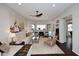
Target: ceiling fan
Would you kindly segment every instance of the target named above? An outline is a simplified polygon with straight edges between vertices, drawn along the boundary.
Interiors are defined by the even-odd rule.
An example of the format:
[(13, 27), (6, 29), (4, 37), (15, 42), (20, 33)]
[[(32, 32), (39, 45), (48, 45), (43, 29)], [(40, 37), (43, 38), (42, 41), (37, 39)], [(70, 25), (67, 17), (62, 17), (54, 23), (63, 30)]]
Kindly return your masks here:
[(34, 15), (29, 15), (35, 17), (39, 17), (43, 15), (43, 13), (39, 13), (39, 11), (34, 11), (37, 13)]

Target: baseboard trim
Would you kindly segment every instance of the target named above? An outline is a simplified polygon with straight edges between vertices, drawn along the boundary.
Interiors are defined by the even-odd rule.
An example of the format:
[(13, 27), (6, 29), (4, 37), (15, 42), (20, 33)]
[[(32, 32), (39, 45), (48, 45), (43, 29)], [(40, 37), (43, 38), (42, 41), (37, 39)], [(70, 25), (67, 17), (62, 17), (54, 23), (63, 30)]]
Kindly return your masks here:
[(73, 52), (79, 56), (79, 55), (76, 51), (72, 50)]

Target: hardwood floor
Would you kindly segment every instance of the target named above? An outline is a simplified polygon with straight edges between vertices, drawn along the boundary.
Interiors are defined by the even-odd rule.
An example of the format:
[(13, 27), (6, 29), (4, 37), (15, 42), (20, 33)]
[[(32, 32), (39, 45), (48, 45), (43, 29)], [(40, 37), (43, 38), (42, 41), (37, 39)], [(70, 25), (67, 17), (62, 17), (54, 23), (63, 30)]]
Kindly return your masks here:
[(30, 56), (77, 56), (77, 54), (76, 54), (70, 50), (65, 47), (64, 44), (62, 44), (57, 41), (56, 43), (62, 50), (65, 54), (34, 54)]
[[(62, 44), (57, 41), (56, 44), (61, 48), (64, 53), (65, 54), (34, 54), (30, 56), (77, 56), (77, 54), (76, 54), (70, 50), (65, 47), (64, 44)], [(26, 56), (31, 46), (30, 44), (26, 44), (28, 45), (24, 45), (14, 56)]]
[(57, 43), (56, 43), (63, 51), (65, 53), (64, 56), (77, 56), (77, 54), (76, 54), (72, 51), (68, 49), (63, 45), (65, 44), (62, 44), (57, 41)]
[(27, 44), (23, 46), (14, 56), (26, 56), (31, 46), (31, 44)]

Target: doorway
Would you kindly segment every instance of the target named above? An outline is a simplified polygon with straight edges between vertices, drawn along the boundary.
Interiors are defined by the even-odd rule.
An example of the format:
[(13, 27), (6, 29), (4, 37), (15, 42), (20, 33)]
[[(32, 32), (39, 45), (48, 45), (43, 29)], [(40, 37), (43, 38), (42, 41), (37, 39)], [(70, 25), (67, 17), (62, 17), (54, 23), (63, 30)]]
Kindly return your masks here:
[(73, 37), (73, 33), (72, 29), (73, 31), (72, 25), (73, 27), (72, 22), (72, 16), (69, 16), (65, 18), (66, 20), (66, 48), (71, 50), (72, 52), (72, 42), (73, 38), (72, 35)]

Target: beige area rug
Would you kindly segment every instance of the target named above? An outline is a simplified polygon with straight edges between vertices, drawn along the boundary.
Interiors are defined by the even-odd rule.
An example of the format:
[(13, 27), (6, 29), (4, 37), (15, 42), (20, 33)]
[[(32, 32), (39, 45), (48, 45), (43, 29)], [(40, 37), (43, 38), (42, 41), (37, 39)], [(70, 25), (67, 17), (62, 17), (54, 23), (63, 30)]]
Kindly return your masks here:
[(64, 54), (64, 52), (56, 45), (55, 45), (51, 47), (45, 44), (44, 45), (44, 41), (48, 38), (40, 38), (39, 43), (33, 43), (27, 55), (28, 56), (32, 55), (33, 54)]

